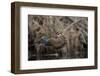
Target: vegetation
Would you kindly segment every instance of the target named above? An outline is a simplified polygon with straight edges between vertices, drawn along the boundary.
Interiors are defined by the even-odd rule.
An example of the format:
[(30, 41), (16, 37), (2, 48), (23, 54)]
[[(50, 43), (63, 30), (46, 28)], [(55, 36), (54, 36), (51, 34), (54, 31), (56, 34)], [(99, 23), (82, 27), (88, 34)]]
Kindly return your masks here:
[(88, 18), (86, 17), (79, 17), (63, 16), (51, 16), (35, 15), (29, 15), (28, 18), (28, 50), (29, 50), (28, 54), (29, 58), (27, 59), (32, 60), (41, 60), (60, 59), (64, 59), (81, 58), (87, 58), (88, 56)]

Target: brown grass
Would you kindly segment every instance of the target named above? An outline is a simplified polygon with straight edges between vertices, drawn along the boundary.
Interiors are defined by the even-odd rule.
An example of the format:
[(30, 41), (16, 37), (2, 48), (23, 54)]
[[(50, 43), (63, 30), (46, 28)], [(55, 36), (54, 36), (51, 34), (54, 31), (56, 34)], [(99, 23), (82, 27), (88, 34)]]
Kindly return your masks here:
[[(30, 60), (34, 59), (36, 60), (53, 59), (59, 59), (63, 58), (61, 59), (67, 58), (65, 59), (70, 58), (87, 58), (88, 40), (88, 21), (87, 17), (75, 17), (59, 16), (50, 16), (34, 15), (29, 15), (28, 18), (28, 23), (29, 21), (28, 25), (29, 37), (28, 35), (29, 41), (29, 58)], [(47, 45), (46, 45), (42, 42), (41, 41), (42, 38), (46, 37), (47, 37)], [(33, 59), (32, 57), (33, 55)]]

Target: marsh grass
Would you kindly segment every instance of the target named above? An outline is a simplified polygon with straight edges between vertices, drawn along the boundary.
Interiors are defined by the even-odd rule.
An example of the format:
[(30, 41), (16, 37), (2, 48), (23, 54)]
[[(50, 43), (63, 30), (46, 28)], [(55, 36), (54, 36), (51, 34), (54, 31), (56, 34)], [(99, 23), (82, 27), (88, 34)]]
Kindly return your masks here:
[(79, 17), (63, 16), (48, 16), (44, 15), (46, 16), (40, 15), (28, 15), (28, 60), (43, 60), (60, 59), (68, 59), (83, 58), (87, 58), (88, 56), (88, 18), (86, 17)]

